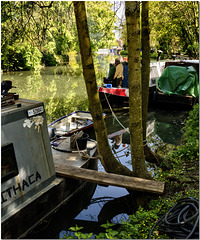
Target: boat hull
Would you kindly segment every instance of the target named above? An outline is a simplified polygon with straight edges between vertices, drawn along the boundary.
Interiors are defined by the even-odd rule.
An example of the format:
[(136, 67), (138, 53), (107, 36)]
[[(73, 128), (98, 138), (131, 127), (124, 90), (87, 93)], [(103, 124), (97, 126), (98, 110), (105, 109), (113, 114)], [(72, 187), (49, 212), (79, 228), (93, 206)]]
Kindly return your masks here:
[[(125, 92), (127, 91), (128, 93), (128, 89), (119, 88), (118, 91), (118, 92), (112, 90), (115, 88), (105, 88), (101, 87), (100, 89), (99, 87), (99, 95), (102, 106), (103, 109), (106, 110), (111, 108), (115, 110), (119, 109), (128, 109), (129, 107), (129, 95), (125, 96)], [(153, 102), (153, 95), (156, 89), (156, 86), (153, 86), (149, 88), (149, 104), (150, 106)], [(121, 95), (120, 93), (120, 89), (122, 93)]]
[[(62, 211), (59, 213), (69, 220), (67, 221), (72, 221), (75, 216), (83, 209), (86, 204), (92, 197), (96, 188), (96, 184), (67, 178), (61, 178), (57, 177), (53, 183), (51, 183), (55, 185), (48, 191), (47, 191), (39, 197), (38, 197), (28, 205), (13, 215), (8, 219), (2, 223), (1, 228), (1, 239), (12, 239), (25, 238), (30, 231), (29, 237), (30, 235), (33, 239), (34, 233), (30, 234), (34, 229), (46, 219), (51, 216), (53, 217), (55, 212), (60, 211), (64, 207), (70, 209), (74, 209), (73, 203), (76, 201), (76, 209), (70, 214), (65, 215)], [(98, 161), (93, 159), (86, 163), (84, 167), (90, 169), (96, 170), (98, 169), (97, 165)], [(46, 235), (48, 231), (42, 234)], [(51, 228), (48, 229), (52, 232)], [(46, 238), (46, 236), (43, 237)]]
[[(166, 91), (165, 87), (165, 95), (162, 90), (157, 86), (156, 90), (154, 93), (154, 100), (155, 104), (165, 106), (163, 105), (167, 105), (175, 107), (191, 107), (195, 105), (195, 104), (199, 102), (199, 98), (194, 96), (198, 95), (195, 89), (196, 88), (198, 89), (197, 85), (198, 86), (197, 82), (199, 82), (199, 60), (184, 60), (180, 61), (167, 61), (165, 65), (166, 69), (168, 67), (172, 69), (176, 69), (176, 71), (172, 70), (166, 75), (166, 72), (165, 75), (165, 79), (161, 81), (164, 82), (166, 87), (169, 84), (169, 88), (167, 87), (167, 91)], [(184, 69), (191, 69), (189, 68), (193, 67), (193, 71), (187, 72), (190, 74), (186, 75), (187, 71)], [(175, 94), (166, 94), (166, 92), (169, 91), (170, 91)], [(191, 80), (189, 76), (189, 75), (193, 74), (193, 79)], [(194, 70), (195, 69), (197, 74), (195, 77)], [(179, 93), (183, 94), (184, 91), (186, 95), (179, 95), (181, 94)], [(178, 78), (176, 77), (180, 75), (182, 74), (182, 76)], [(158, 82), (157, 85), (161, 84), (160, 83), (158, 78)], [(194, 80), (197, 75), (198, 80), (197, 78), (194, 82)], [(172, 76), (174, 81), (172, 85)], [(187, 77), (187, 83), (185, 80)], [(181, 69), (182, 66), (183, 70), (179, 70)], [(173, 86), (174, 83), (176, 87)], [(193, 93), (193, 97), (192, 95), (191, 93)], [(183, 75), (185, 74), (186, 76)]]
[[(92, 117), (90, 113), (91, 112), (83, 111), (76, 111), (74, 112), (69, 114), (56, 120), (48, 125), (48, 130), (50, 139), (56, 136), (69, 136), (75, 133), (82, 131), (88, 133), (89, 133), (92, 128), (93, 130), (93, 125), (94, 125)], [(104, 119), (106, 116), (106, 114), (104, 114)]]
[[(51, 215), (45, 221), (39, 225), (31, 232), (26, 237), (29, 239), (59, 239), (59, 234), (62, 230), (66, 230), (73, 225), (72, 224), (72, 223), (74, 219), (89, 203), (89, 202), (93, 195), (96, 189), (97, 184), (89, 182), (81, 181), (77, 181), (78, 186), (73, 193), (69, 196), (64, 204), (60, 207), (58, 211), (56, 211)], [(89, 161), (89, 166), (87, 166), (87, 169), (91, 169), (98, 170), (98, 169), (97, 165), (98, 161), (91, 159), (93, 160)], [(76, 181), (72, 179), (68, 179), (68, 180), (72, 189), (73, 185), (74, 187), (74, 181)]]

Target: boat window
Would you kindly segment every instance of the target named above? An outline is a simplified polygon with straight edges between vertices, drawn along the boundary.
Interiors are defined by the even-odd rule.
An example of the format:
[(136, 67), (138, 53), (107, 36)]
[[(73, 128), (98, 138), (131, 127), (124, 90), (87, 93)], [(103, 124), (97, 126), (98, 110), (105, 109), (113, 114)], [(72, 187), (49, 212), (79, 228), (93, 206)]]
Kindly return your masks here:
[(12, 143), (5, 145), (1, 147), (1, 182), (4, 182), (9, 179), (17, 175), (18, 175), (18, 169), (16, 161), (15, 153), (14, 151), (14, 147)]

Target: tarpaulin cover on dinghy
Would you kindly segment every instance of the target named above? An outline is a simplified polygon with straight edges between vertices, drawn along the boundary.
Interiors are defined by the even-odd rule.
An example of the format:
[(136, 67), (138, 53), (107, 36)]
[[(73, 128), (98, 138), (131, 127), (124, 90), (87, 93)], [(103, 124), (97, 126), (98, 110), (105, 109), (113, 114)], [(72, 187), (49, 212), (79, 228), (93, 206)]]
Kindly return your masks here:
[(168, 66), (163, 72), (162, 76), (157, 80), (157, 88), (163, 92), (165, 94), (169, 94), (186, 95), (197, 97), (199, 96), (199, 87), (198, 76), (196, 70), (191, 66), (186, 67), (178, 66)]

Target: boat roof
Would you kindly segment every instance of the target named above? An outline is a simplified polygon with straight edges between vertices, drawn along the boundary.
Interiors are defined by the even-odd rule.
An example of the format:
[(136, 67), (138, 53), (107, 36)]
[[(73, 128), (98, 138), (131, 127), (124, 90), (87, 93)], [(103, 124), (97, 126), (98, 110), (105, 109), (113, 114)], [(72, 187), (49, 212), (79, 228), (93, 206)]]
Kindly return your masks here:
[(185, 62), (190, 63), (199, 64), (199, 60), (181, 60), (181, 62)]

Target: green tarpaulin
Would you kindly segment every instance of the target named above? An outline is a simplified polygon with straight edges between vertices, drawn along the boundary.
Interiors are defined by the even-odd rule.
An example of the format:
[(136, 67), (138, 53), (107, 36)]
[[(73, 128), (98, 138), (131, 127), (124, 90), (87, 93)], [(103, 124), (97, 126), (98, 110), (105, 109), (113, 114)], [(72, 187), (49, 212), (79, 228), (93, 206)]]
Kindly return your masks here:
[(187, 67), (177, 66), (168, 66), (163, 72), (162, 76), (157, 80), (157, 88), (161, 90), (164, 94), (169, 94), (186, 95), (197, 97), (199, 96), (199, 87), (198, 76), (196, 70), (191, 66)]

